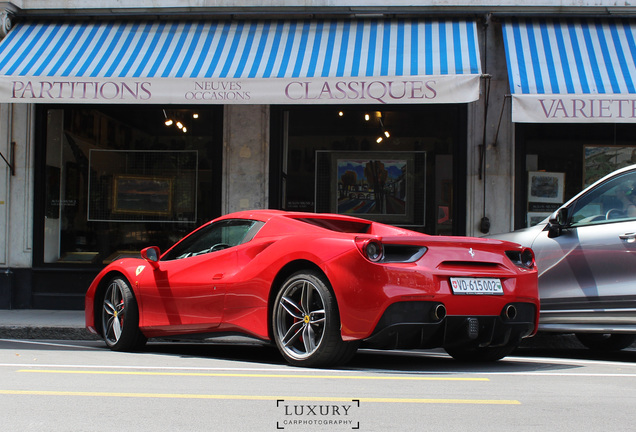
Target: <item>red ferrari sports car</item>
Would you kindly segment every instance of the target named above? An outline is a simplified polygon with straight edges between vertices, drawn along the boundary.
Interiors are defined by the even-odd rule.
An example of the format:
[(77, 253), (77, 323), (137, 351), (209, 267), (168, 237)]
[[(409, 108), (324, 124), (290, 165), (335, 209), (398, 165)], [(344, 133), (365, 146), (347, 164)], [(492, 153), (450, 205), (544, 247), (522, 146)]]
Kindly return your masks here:
[(291, 364), (314, 367), (334, 366), (348, 361), (360, 346), (384, 349), (404, 349), (443, 347), (452, 357), (463, 360), (498, 360), (513, 351), (523, 338), (533, 335), (537, 329), (539, 306), (536, 269), (532, 250), (510, 242), (490, 239), (431, 236), (371, 221), (335, 214), (294, 213), (272, 210), (255, 210), (226, 215), (201, 226), (161, 255), (157, 247), (143, 248), (140, 258), (120, 259), (103, 269), (88, 289), (85, 300), (86, 326), (101, 336), (112, 350), (137, 350), (151, 337), (195, 336), (203, 339), (221, 334), (238, 333), (275, 343), (284, 358)]

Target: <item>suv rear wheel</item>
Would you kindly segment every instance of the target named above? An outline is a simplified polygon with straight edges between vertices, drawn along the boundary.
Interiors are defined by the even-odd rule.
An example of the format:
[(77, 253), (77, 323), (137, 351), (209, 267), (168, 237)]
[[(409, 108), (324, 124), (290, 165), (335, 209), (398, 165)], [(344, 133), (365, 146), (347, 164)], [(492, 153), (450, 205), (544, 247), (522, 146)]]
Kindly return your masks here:
[(595, 351), (615, 351), (624, 349), (636, 342), (636, 335), (630, 334), (612, 334), (590, 333), (576, 333), (575, 335), (580, 342), (588, 348)]

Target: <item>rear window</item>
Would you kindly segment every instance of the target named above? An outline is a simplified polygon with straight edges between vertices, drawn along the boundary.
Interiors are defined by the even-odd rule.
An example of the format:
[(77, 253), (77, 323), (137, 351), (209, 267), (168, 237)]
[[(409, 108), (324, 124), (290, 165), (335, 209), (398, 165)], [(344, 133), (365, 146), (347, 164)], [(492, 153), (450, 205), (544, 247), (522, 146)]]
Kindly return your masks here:
[(365, 222), (348, 220), (334, 219), (310, 218), (297, 218), (296, 220), (320, 227), (326, 229), (333, 231), (347, 233), (355, 233), (364, 234), (368, 232), (371, 225), (371, 222)]

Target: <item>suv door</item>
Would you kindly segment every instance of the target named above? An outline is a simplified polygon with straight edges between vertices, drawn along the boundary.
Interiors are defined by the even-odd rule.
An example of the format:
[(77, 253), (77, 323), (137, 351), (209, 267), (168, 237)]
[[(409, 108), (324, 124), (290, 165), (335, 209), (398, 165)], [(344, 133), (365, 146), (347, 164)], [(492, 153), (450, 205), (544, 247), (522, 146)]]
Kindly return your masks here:
[[(542, 231), (532, 246), (538, 258), (540, 296), (543, 309), (606, 309), (636, 307), (636, 189), (636, 171), (629, 171), (612, 177), (580, 197), (568, 206), (568, 223), (560, 235), (550, 239), (547, 230)], [(605, 311), (599, 310), (597, 316), (601, 317)]]

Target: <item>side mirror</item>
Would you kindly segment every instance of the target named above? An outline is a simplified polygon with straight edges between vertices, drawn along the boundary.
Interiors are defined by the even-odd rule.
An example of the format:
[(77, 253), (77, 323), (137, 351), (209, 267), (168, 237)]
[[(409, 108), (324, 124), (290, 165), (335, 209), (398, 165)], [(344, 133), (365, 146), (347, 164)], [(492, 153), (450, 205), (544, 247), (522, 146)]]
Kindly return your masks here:
[(563, 207), (559, 209), (549, 220), (548, 227), (548, 238), (554, 238), (559, 236), (563, 234), (562, 233), (563, 229), (567, 227), (568, 223), (568, 208)]
[(154, 245), (150, 247), (144, 248), (141, 252), (141, 257), (149, 263), (153, 268), (159, 268), (159, 263), (160, 249)]

